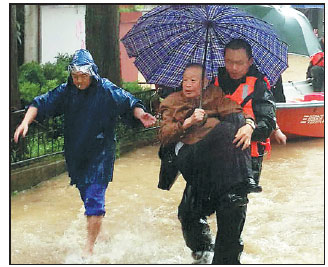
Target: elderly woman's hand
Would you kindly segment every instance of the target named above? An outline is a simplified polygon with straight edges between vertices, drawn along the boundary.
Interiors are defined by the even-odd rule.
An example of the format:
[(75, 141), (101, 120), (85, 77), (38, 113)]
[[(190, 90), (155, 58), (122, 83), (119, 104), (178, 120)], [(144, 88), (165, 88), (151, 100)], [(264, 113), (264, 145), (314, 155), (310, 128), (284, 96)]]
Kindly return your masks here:
[(198, 124), (200, 124), (204, 119), (206, 113), (205, 112), (203, 109), (196, 108), (191, 116), (184, 121), (183, 126), (183, 127), (185, 130), (193, 125)]
[(202, 109), (196, 108), (193, 113), (191, 117), (193, 124), (197, 124), (202, 122), (204, 119), (205, 114), (206, 114), (204, 110)]

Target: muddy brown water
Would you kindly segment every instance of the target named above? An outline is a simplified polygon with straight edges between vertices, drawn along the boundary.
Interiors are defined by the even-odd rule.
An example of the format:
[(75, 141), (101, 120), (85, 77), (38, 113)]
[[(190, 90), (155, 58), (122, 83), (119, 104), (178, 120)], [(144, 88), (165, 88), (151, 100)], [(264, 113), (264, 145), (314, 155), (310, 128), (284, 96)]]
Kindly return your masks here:
[[(36, 187), (11, 197), (10, 256), (12, 264), (78, 264), (83, 263), (102, 264), (188, 264), (192, 262), (189, 249), (185, 246), (177, 216), (177, 207), (180, 201), (185, 184), (184, 180), (180, 176), (170, 191), (164, 191), (157, 189), (159, 167), (160, 162), (157, 156), (158, 145), (141, 148), (125, 155), (115, 162), (114, 179), (106, 193), (106, 207), (107, 213), (104, 218), (101, 236), (97, 242), (93, 256), (83, 261), (81, 257), (86, 235), (86, 220), (83, 214), (84, 210), (77, 188), (69, 186), (69, 179), (66, 173), (43, 183)], [(246, 222), (243, 234), (245, 248), (240, 261), (245, 264), (324, 264), (324, 139), (304, 139), (295, 141), (288, 141), (286, 146), (273, 145), (271, 158), (264, 161), (261, 182), (263, 193), (250, 195)], [(304, 80), (309, 58), (295, 55), (288, 55), (289, 68), (283, 73), (283, 81)], [(209, 218), (213, 234), (216, 233), (215, 214)]]
[[(189, 249), (185, 246), (177, 216), (177, 207), (180, 201), (185, 183), (181, 176), (169, 192), (157, 189), (158, 175), (160, 162), (157, 156), (158, 144), (141, 148), (127, 154), (117, 160), (115, 164), (114, 179), (106, 193), (106, 207), (107, 213), (104, 218), (102, 233), (95, 247), (95, 254), (82, 262), (81, 255), (86, 236), (86, 220), (83, 214), (84, 210), (77, 188), (70, 186), (67, 172), (32, 189), (21, 192), (11, 198), (11, 264), (77, 264), (81, 263), (108, 264), (188, 264), (192, 262)], [(241, 260), (245, 264), (324, 264), (324, 139), (305, 139), (296, 141), (289, 141), (286, 146), (273, 145), (271, 158), (264, 161), (261, 182), (264, 190), (261, 194), (251, 194), (243, 237), (245, 248)], [(216, 227), (214, 214), (209, 220), (214, 234)]]

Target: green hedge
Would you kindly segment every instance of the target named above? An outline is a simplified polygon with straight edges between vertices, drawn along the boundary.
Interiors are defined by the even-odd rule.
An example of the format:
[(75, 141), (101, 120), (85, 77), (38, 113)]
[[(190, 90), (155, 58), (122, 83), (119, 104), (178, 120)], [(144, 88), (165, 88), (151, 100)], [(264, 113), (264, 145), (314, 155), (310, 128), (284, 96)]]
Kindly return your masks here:
[(21, 96), (21, 100), (23, 105), (29, 104), (33, 99), (35, 97), (41, 94), (45, 93), (59, 85), (67, 81), (68, 73), (67, 68), (73, 57), (66, 54), (59, 54), (56, 58), (56, 63), (51, 63), (49, 62), (44, 64), (40, 64), (36, 62), (32, 62), (26, 63), (20, 66), (19, 71), (18, 85)]

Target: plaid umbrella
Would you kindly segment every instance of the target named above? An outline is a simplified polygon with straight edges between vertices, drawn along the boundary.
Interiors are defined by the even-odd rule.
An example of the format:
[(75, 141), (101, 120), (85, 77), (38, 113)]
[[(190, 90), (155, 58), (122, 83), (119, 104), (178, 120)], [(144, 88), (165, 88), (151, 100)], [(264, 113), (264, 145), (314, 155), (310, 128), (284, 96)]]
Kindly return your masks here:
[(164, 5), (153, 9), (141, 17), (129, 32), (121, 39), (130, 57), (135, 57), (135, 65), (149, 83), (159, 84), (171, 87), (179, 87), (181, 84), (183, 71), (188, 63), (201, 63), (206, 70), (207, 76), (211, 80), (218, 75), (218, 67), (224, 66), (224, 46), (233, 39), (244, 39), (252, 46), (254, 62), (260, 71), (266, 75), (271, 84), (275, 84), (281, 74), (287, 67), (287, 45), (279, 40), (273, 29), (269, 24), (233, 7), (225, 5)]

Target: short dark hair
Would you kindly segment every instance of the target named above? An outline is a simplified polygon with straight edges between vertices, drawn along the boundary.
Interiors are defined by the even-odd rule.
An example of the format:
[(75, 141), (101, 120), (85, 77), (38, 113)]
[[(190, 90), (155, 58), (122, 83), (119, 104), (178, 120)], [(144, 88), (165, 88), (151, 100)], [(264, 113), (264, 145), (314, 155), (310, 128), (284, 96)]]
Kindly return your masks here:
[(193, 67), (202, 70), (202, 77), (205, 77), (206, 75), (206, 70), (205, 70), (203, 65), (200, 63), (188, 63), (185, 68), (184, 71), (184, 72), (188, 69)]
[(246, 41), (242, 39), (233, 39), (226, 45), (224, 51), (224, 56), (227, 48), (235, 50), (241, 49), (245, 49), (246, 53), (249, 58), (249, 60), (252, 56), (252, 49), (249, 43)]
[(203, 68), (203, 65), (200, 63), (188, 63), (185, 68), (185, 70), (189, 68), (194, 67)]

